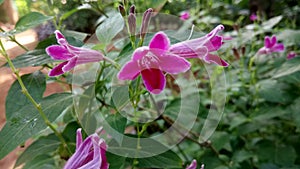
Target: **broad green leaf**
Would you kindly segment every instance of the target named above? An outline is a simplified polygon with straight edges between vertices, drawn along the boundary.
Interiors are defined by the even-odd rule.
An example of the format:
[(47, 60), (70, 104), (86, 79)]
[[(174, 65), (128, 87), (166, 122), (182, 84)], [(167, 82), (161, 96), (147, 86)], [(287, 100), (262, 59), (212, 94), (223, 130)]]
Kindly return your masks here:
[(170, 150), (161, 154), (151, 157), (143, 158), (139, 158), (138, 160), (138, 164), (137, 166), (141, 168), (181, 168), (183, 163), (180, 157), (174, 152)]
[(300, 30), (296, 30), (286, 29), (282, 31), (281, 30), (277, 37), (278, 40), (281, 40), (293, 43), (297, 43), (298, 42), (299, 44), (300, 40)]
[(9, 33), (11, 33), (14, 34), (22, 32), (28, 29), (32, 28), (41, 24), (53, 18), (52, 16), (46, 16), (38, 12), (32, 12), (25, 15), (19, 19), (15, 26), (15, 29)]
[(102, 23), (97, 27), (96, 31), (96, 35), (98, 39), (101, 43), (108, 44), (109, 44), (114, 37), (120, 32), (123, 30), (124, 26), (124, 20), (120, 13), (114, 13), (113, 15), (109, 15), (109, 18), (108, 18)]
[(42, 155), (38, 156), (34, 159), (27, 163), (26, 164), (22, 169), (52, 169), (56, 168), (55, 166), (55, 162), (54, 158), (48, 155)]
[(117, 113), (115, 114), (110, 115), (105, 119), (109, 127), (105, 126), (104, 127), (105, 131), (110, 135), (117, 141), (121, 141), (123, 134), (124, 133), (127, 121), (128, 120), (119, 113)]
[(286, 145), (288, 146), (280, 146), (276, 148), (275, 162), (280, 165), (285, 166), (289, 166), (293, 165), (297, 157), (297, 155), (295, 150), (292, 146)]
[[(84, 45), (83, 41), (85, 37), (83, 33), (79, 33), (71, 31), (65, 31), (67, 32), (62, 32), (65, 36), (65, 37), (70, 45), (77, 46), (75, 47), (80, 47)], [(41, 49), (41, 51), (45, 51), (45, 48), (51, 45), (55, 45), (59, 44), (57, 42), (56, 36), (55, 38), (54, 33), (53, 35), (46, 39), (38, 43), (36, 50), (39, 49)]]
[[(48, 63), (51, 63), (56, 62), (48, 55), (47, 55), (44, 49), (35, 49), (37, 50), (29, 51), (23, 54), (18, 56), (14, 59), (12, 61), (15, 67), (18, 68), (26, 67), (39, 66), (44, 65)], [(8, 66), (7, 62), (4, 66)]]
[[(11, 87), (6, 98), (6, 104), (5, 102), (6, 112), (6, 118), (9, 119), (19, 110), (25, 106), (30, 105), (32, 104), (28, 98), (22, 92), (21, 86), (20, 86), (18, 81), (16, 80)], [(38, 102), (42, 101), (43, 94), (46, 88), (46, 80), (45, 76), (42, 72), (38, 71), (35, 72), (31, 74), (23, 75), (21, 78), (24, 84), (28, 91), (34, 99)]]
[(211, 138), (212, 145), (214, 146), (217, 151), (221, 150), (222, 149), (226, 149), (230, 151), (231, 151), (231, 147), (229, 143), (230, 135), (226, 132), (214, 132), (214, 133)]
[(279, 69), (278, 69), (273, 77), (274, 78), (278, 78), (290, 75), (299, 71), (300, 71), (300, 57), (295, 57), (297, 58), (294, 58), (290, 60), (289, 60), (280, 66)]
[(271, 107), (273, 108), (269, 108), (263, 109), (263, 110), (259, 112), (259, 114), (254, 117), (253, 116), (253, 120), (257, 121), (261, 121), (262, 122), (267, 121), (273, 118), (282, 116), (287, 114), (291, 112), (285, 111), (280, 107)]
[[(259, 84), (260, 88), (258, 94), (266, 100), (266, 101), (278, 103), (287, 103), (293, 100), (294, 98), (294, 97), (293, 93), (289, 92), (289, 85), (282, 83), (279, 82), (275, 80), (266, 80), (259, 82)], [(274, 92), (275, 91), (277, 92)]]
[(280, 22), (282, 19), (283, 18), (281, 14), (280, 16), (277, 16), (270, 19), (262, 23), (262, 27), (265, 29), (270, 29)]
[(29, 146), (19, 157), (15, 165), (15, 167), (28, 162), (32, 160), (38, 156), (46, 154), (50, 155), (56, 151), (61, 143), (57, 137), (53, 134), (49, 134), (51, 135), (41, 137)]
[[(5, 125), (0, 132), (0, 159), (1, 159), (18, 146), (24, 142), (31, 137), (36, 135), (47, 127), (35, 107), (31, 105), (26, 105), (14, 113), (7, 121)], [(40, 103), (44, 112), (48, 118), (49, 121), (51, 122), (55, 121), (58, 116), (72, 103), (72, 96), (68, 93), (62, 93), (58, 94), (54, 94), (47, 97), (43, 99)]]
[(125, 162), (126, 158), (124, 156), (120, 156), (113, 154), (109, 152), (106, 152), (107, 162), (108, 160), (109, 165), (109, 169), (124, 169), (125, 167)]

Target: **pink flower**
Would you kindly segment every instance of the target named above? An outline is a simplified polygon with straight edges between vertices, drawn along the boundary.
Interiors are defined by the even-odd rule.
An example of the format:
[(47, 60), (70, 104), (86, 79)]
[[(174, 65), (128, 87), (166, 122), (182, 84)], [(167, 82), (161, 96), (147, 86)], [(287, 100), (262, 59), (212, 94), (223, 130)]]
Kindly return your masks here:
[[(190, 165), (185, 168), (187, 169), (196, 169), (197, 167), (197, 161), (194, 159)], [(204, 164), (202, 164), (200, 169), (204, 169)]]
[(258, 54), (270, 54), (274, 52), (280, 52), (284, 51), (284, 45), (281, 43), (277, 43), (277, 39), (275, 35), (274, 34), (271, 38), (268, 36), (265, 37), (264, 46), (265, 47), (260, 48), (258, 52)]
[(258, 18), (256, 14), (254, 13), (253, 12), (250, 16), (250, 20), (253, 21), (257, 20)]
[(229, 64), (218, 56), (209, 52), (212, 52), (217, 51), (222, 46), (223, 42), (223, 37), (216, 34), (225, 28), (224, 27), (223, 25), (218, 25), (218, 26), (205, 36), (200, 38), (189, 40), (177, 43), (171, 46), (169, 50), (172, 53), (180, 56), (186, 58), (199, 58), (203, 60), (208, 63), (213, 63), (217, 64), (221, 66), (227, 67)]
[(166, 81), (163, 71), (172, 74), (177, 74), (182, 72), (186, 72), (190, 67), (190, 63), (183, 58), (175, 54), (169, 52), (170, 42), (166, 34), (162, 32), (157, 32), (154, 36), (150, 41), (149, 46), (145, 46), (137, 48), (134, 52), (132, 57), (130, 61), (123, 66), (118, 74), (118, 78), (121, 80), (134, 80), (137, 76), (141, 74), (145, 86), (148, 91), (154, 94), (160, 94), (165, 87)]
[(64, 169), (79, 169), (77, 168), (84, 169), (108, 169), (109, 165), (106, 158), (105, 154), (107, 147), (107, 146), (104, 140), (102, 139), (96, 134), (91, 135), (88, 137), (82, 142), (82, 139), (81, 128), (77, 130), (76, 143), (76, 150), (75, 152), (70, 158), (67, 162), (64, 167)]
[(94, 50), (83, 48), (76, 47), (69, 44), (68, 43), (66, 39), (60, 31), (56, 30), (55, 33), (57, 41), (60, 45), (52, 45), (46, 48), (46, 52), (51, 58), (55, 60), (64, 61), (55, 67), (49, 72), (49, 76), (57, 76), (62, 74), (72, 69), (78, 64), (82, 64), (92, 62), (97, 62), (103, 60), (103, 56), (104, 57), (102, 53)]
[(292, 51), (288, 53), (287, 58), (289, 60), (297, 56), (297, 54), (293, 51)]
[(188, 20), (190, 17), (190, 13), (187, 11), (185, 11), (180, 14), (180, 19), (183, 20)]

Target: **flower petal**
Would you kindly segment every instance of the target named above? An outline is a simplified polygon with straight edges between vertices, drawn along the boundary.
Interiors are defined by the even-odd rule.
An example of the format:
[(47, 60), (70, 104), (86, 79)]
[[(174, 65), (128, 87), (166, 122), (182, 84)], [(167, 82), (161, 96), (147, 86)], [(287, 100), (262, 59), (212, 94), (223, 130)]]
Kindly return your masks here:
[(74, 56), (74, 55), (69, 52), (65, 47), (57, 45), (53, 45), (46, 48), (46, 53), (50, 56), (51, 56), (52, 59), (57, 60), (68, 60)]
[(264, 42), (264, 46), (267, 48), (271, 48), (272, 47), (271, 38), (268, 36), (266, 36)]
[(132, 60), (136, 61), (144, 57), (149, 51), (149, 47), (145, 46), (141, 47), (140, 47), (135, 50), (132, 57)]
[(161, 55), (162, 54), (168, 50), (170, 46), (170, 41), (166, 34), (163, 32), (159, 32), (154, 35), (154, 36), (151, 40), (149, 44), (149, 47), (151, 51), (157, 55)]
[(64, 35), (58, 30), (57, 30), (54, 32), (57, 40), (61, 39), (65, 39)]
[(206, 37), (210, 37), (211, 38), (217, 35), (218, 33), (219, 32), (223, 30), (224, 30), (224, 26), (223, 25), (219, 25), (213, 29), (210, 33), (206, 35)]
[(284, 51), (284, 45), (281, 43), (277, 43), (279, 44), (275, 44), (271, 49), (271, 52), (280, 52)]
[(77, 55), (77, 64), (80, 64), (94, 62), (98, 62), (102, 60), (103, 60), (104, 56), (102, 53), (95, 50), (83, 48), (80, 48), (82, 49), (78, 52), (75, 53), (79, 53)]
[(167, 54), (167, 53), (164, 55), (159, 57), (159, 65), (161, 69), (162, 70), (171, 74), (177, 74), (183, 72), (185, 72), (190, 69), (191, 64), (185, 59), (173, 54)]
[(197, 167), (197, 161), (194, 159), (190, 165), (185, 168), (187, 169), (196, 169)]
[(209, 52), (215, 51), (219, 49), (220, 49), (221, 45), (222, 47), (223, 42), (223, 38), (220, 36), (215, 36), (212, 38), (207, 42), (206, 42), (204, 46), (206, 46)]
[(188, 58), (202, 58), (207, 55), (208, 51), (208, 50), (205, 46), (201, 46), (192, 48), (189, 46), (188, 47), (188, 43), (177, 43), (176, 45), (172, 45), (169, 51), (173, 54), (175, 54), (181, 57)]
[(275, 35), (274, 34), (271, 38), (271, 46), (273, 46), (277, 43), (277, 39)]
[(62, 67), (62, 70), (65, 72), (69, 71), (75, 67), (77, 63), (77, 57), (73, 57), (75, 58), (70, 59), (65, 66)]
[(50, 76), (57, 76), (65, 73), (64, 72), (62, 69), (68, 62), (68, 61), (61, 63), (55, 67), (51, 70), (50, 71), (48, 74)]
[(123, 80), (133, 80), (138, 76), (140, 72), (138, 64), (136, 61), (130, 61), (128, 62), (123, 66), (118, 74), (118, 79)]
[(226, 67), (230, 65), (226, 62), (227, 61), (222, 60), (219, 56), (212, 54), (208, 54), (204, 59), (206, 62), (210, 63), (212, 62), (221, 66)]
[(157, 69), (145, 69), (141, 71), (142, 76), (144, 83), (145, 86), (148, 91), (154, 94), (158, 94), (162, 92), (162, 91), (165, 87), (166, 81), (165, 77), (161, 70)]

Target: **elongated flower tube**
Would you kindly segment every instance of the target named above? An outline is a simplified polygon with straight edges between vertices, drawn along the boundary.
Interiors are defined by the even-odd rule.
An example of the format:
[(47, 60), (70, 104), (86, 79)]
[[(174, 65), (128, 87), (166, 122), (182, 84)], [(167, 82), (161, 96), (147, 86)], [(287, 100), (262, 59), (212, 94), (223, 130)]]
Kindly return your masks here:
[(140, 30), (140, 38), (143, 39), (144, 39), (145, 36), (147, 32), (150, 22), (151, 17), (153, 10), (154, 9), (150, 8), (146, 10), (143, 15), (142, 20), (142, 24)]
[(270, 54), (274, 52), (283, 52), (284, 50), (284, 45), (281, 43), (277, 43), (277, 39), (275, 35), (271, 36), (273, 37), (266, 36), (265, 39), (264, 43), (264, 47), (260, 48), (258, 52), (258, 54)]
[(217, 64), (221, 66), (227, 67), (229, 64), (218, 56), (214, 54), (210, 53), (211, 52), (217, 51), (222, 46), (223, 42), (223, 37), (218, 35), (218, 33), (224, 29), (224, 25), (219, 25), (215, 28), (208, 34), (203, 37), (198, 38), (181, 42), (175, 44), (170, 47), (169, 51), (174, 54), (178, 55), (185, 58), (199, 58), (203, 60), (208, 63), (213, 63)]
[(46, 52), (52, 59), (60, 61), (64, 61), (55, 67), (50, 71), (48, 75), (51, 76), (57, 76), (62, 74), (73, 69), (76, 65), (81, 64), (93, 62), (97, 62), (103, 60), (104, 56), (102, 53), (94, 50), (83, 48), (73, 46), (69, 44), (64, 36), (60, 31), (56, 30), (55, 33), (57, 41), (60, 45), (52, 45), (46, 48)]
[(118, 78), (121, 80), (133, 80), (141, 74), (145, 86), (148, 91), (154, 94), (160, 94), (165, 87), (166, 81), (163, 71), (172, 74), (177, 74), (182, 72), (186, 72), (190, 67), (190, 63), (185, 59), (175, 54), (173, 54), (168, 51), (170, 46), (170, 41), (166, 34), (162, 32), (157, 32), (154, 36), (150, 41), (149, 46), (145, 46), (137, 48), (134, 52), (132, 57), (130, 61), (123, 66), (118, 74)]
[(96, 133), (91, 135), (88, 137), (83, 141), (82, 140), (81, 128), (77, 130), (76, 141), (76, 150), (75, 152), (70, 158), (67, 162), (64, 167), (64, 169), (108, 169), (109, 165), (107, 161), (105, 153), (107, 148), (107, 146), (104, 140), (100, 138), (99, 137)]

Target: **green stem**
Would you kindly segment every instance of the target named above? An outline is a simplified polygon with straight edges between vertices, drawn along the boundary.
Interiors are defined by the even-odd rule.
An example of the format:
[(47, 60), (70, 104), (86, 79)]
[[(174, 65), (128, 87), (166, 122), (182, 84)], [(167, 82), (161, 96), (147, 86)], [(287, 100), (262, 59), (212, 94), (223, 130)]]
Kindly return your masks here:
[[(23, 45), (18, 42), (15, 37), (16, 36), (10, 35), (9, 34), (9, 39), (13, 42), (15, 43), (27, 52), (28, 50), (29, 52), (29, 49)], [(5, 32), (1, 27), (0, 30), (0, 31)]]
[(117, 63), (113, 60), (107, 57), (104, 57), (104, 61), (105, 60), (111, 63), (116, 69), (120, 70), (121, 69), (119, 64)]
[(20, 85), (22, 90), (22, 92), (30, 101), (38, 111), (40, 115), (44, 121), (47, 126), (53, 131), (63, 144), (63, 145), (67, 150), (71, 155), (71, 152), (67, 145), (67, 144), (62, 135), (56, 129), (48, 119), (46, 115), (43, 111), (41, 105), (35, 101), (33, 97), (31, 96), (23, 82), (19, 73), (19, 70), (16, 69), (11, 60), (6, 52), (6, 51), (0, 38), (0, 42), (1, 52), (3, 56), (4, 56), (10, 67), (13, 73), (15, 74)]

